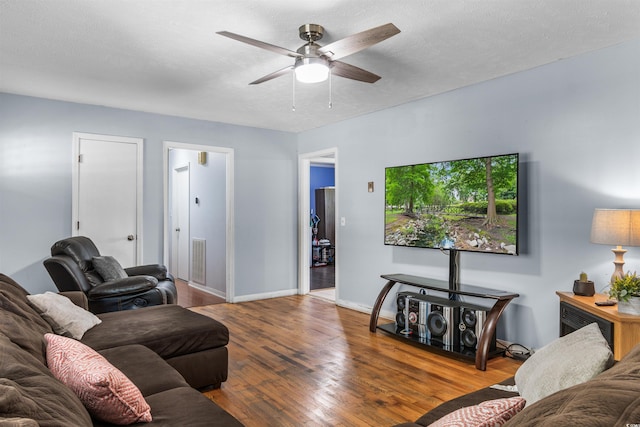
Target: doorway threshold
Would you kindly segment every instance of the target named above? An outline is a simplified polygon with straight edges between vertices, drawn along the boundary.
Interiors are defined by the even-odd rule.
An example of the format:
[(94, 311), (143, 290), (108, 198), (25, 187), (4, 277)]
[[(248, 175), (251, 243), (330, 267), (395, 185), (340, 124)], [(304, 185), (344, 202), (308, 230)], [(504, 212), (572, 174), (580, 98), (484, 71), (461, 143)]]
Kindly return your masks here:
[(319, 298), (330, 301), (335, 303), (335, 288), (324, 288), (322, 289), (314, 290), (310, 291), (308, 295), (310, 296)]

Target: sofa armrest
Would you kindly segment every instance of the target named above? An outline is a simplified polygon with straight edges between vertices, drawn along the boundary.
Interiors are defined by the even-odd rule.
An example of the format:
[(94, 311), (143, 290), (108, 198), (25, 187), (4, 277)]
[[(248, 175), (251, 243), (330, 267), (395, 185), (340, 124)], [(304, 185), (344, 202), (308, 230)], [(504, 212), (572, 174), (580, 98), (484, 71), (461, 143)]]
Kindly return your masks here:
[(167, 273), (167, 269), (164, 265), (156, 264), (150, 264), (148, 265), (137, 266), (126, 268), (124, 269), (128, 276), (142, 276), (142, 275), (154, 277), (159, 280), (166, 280), (168, 277)]
[(67, 291), (63, 292), (59, 292), (59, 294), (66, 297), (71, 300), (74, 304), (83, 309), (88, 310), (88, 300), (86, 296), (83, 292), (79, 291)]
[(84, 272), (77, 263), (73, 261), (71, 257), (62, 255), (56, 255), (44, 260), (43, 263), (58, 290), (61, 291), (82, 291), (87, 292), (92, 286)]
[(148, 276), (134, 276), (102, 283), (102, 284), (96, 286), (88, 292), (88, 297), (90, 300), (94, 300), (111, 297), (141, 293), (145, 292), (156, 287), (159, 281), (154, 277)]

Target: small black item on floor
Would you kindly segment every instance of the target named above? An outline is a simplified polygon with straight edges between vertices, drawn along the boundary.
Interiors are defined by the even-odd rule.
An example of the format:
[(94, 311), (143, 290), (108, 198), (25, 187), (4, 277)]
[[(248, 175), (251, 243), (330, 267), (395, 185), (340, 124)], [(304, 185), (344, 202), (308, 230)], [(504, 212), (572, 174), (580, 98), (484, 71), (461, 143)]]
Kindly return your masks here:
[(504, 356), (509, 357), (515, 360), (519, 360), (524, 361), (528, 359), (532, 355), (532, 351), (526, 347), (520, 344), (515, 343), (510, 345), (505, 349)]

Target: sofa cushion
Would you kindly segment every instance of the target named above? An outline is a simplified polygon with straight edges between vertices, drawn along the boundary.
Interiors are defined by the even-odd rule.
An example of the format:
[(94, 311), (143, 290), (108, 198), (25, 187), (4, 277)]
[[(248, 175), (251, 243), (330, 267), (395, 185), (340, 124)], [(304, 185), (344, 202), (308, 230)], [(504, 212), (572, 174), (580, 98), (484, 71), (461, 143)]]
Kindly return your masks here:
[(560, 391), (527, 407), (504, 426), (517, 427), (558, 426), (588, 426), (597, 427), (626, 426), (640, 422), (640, 345), (637, 346), (619, 362), (593, 379), (578, 385)]
[(150, 408), (137, 387), (119, 370), (112, 365), (102, 356), (92, 349), (75, 340), (53, 334), (46, 334), (47, 348), (46, 352), (48, 365), (54, 376), (67, 385), (75, 392), (91, 414), (97, 418), (119, 425), (124, 425), (139, 422), (148, 422), (152, 420)]
[(71, 337), (75, 339), (81, 339), (84, 333), (91, 328), (102, 321), (92, 313), (77, 306), (67, 297), (51, 292), (46, 292), (43, 294), (27, 295), (27, 299), (50, 325), (56, 334)]
[(96, 350), (100, 350), (123, 345), (140, 344), (149, 348), (165, 359), (177, 356), (194, 353), (199, 351), (226, 346), (229, 339), (228, 329), (222, 323), (179, 306), (172, 304), (148, 307), (132, 310), (104, 313), (98, 315), (102, 323), (87, 331), (81, 341)]
[[(434, 422), (452, 412), (465, 407), (476, 405), (484, 401), (498, 399), (517, 397), (519, 393), (500, 389), (487, 387), (482, 389), (469, 393), (443, 403), (428, 412), (422, 416), (414, 423), (407, 423), (399, 424), (395, 427), (426, 426)], [(500, 383), (504, 385), (514, 385), (514, 379), (512, 377)]]
[(10, 341), (8, 337), (0, 332), (0, 418), (25, 418), (34, 420), (41, 426), (60, 426), (64, 425), (83, 426), (92, 426), (90, 416), (76, 395), (67, 387), (55, 378), (42, 362)]
[(44, 364), (45, 360), (43, 342), (42, 338), (44, 334), (53, 332), (51, 327), (28, 302), (27, 298), (28, 292), (21, 287), (17, 283), (7, 276), (0, 274), (0, 329), (10, 340), (35, 357)]
[[(179, 387), (151, 395), (146, 398), (152, 409), (154, 420), (149, 426), (158, 427), (197, 426), (234, 427), (242, 427), (241, 423), (228, 413), (195, 389), (188, 387)], [(111, 425), (95, 420), (94, 427), (107, 427)]]
[(524, 408), (525, 404), (525, 400), (520, 396), (515, 397), (485, 401), (473, 406), (462, 408), (447, 415), (435, 422), (429, 425), (429, 427), (455, 427), (459, 426), (472, 427), (497, 427), (501, 426)]
[(192, 353), (173, 357), (166, 359), (169, 364), (180, 373), (191, 386), (197, 389), (211, 386), (215, 388), (219, 387), (221, 383), (226, 381), (228, 377), (228, 352), (227, 347), (219, 347)]
[(94, 256), (92, 259), (92, 263), (94, 268), (103, 279), (105, 281), (112, 281), (129, 277), (125, 271), (120, 264), (114, 257), (110, 256)]
[(516, 372), (515, 379), (520, 395), (526, 399), (528, 406), (533, 403), (560, 390), (582, 383), (594, 377), (608, 368), (613, 364), (613, 355), (597, 324), (593, 323), (557, 339), (533, 354)]
[(103, 356), (114, 366), (127, 376), (139, 389), (143, 396), (146, 396), (164, 391), (172, 388), (189, 386), (183, 377), (163, 359), (153, 351), (141, 345), (128, 345), (102, 350), (99, 353)]

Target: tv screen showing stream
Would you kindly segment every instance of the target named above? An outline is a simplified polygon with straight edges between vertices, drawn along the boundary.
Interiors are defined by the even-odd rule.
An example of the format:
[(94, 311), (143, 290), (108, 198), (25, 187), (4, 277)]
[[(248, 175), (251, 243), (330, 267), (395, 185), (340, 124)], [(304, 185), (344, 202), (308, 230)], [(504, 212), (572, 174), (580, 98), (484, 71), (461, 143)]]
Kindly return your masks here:
[(518, 154), (503, 154), (499, 155), (389, 167), (385, 169), (385, 221), (384, 241), (386, 245), (493, 253), (518, 255), (518, 173), (519, 165)]

